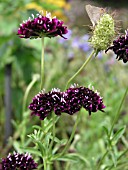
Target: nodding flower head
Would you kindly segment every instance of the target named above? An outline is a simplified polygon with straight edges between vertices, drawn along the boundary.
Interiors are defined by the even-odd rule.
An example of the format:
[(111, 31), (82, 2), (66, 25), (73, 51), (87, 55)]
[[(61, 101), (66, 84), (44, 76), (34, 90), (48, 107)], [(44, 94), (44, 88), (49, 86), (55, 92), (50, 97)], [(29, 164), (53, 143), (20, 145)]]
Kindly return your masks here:
[(35, 16), (32, 14), (32, 18), (29, 17), (29, 19), (23, 22), (20, 26), (18, 30), (18, 34), (20, 38), (31, 38), (29, 39), (36, 38), (49, 37), (49, 38), (53, 37), (60, 36), (64, 38), (66, 38), (62, 35), (68, 33), (68, 31), (67, 27), (63, 25), (63, 21), (58, 20), (56, 17), (51, 18), (51, 13), (46, 13), (46, 16), (43, 15), (43, 11), (42, 14), (37, 14), (37, 17), (33, 17)]
[(121, 60), (123, 60), (124, 63), (128, 62), (128, 28), (125, 32), (125, 35), (120, 36), (115, 40), (113, 41), (113, 45), (109, 47), (106, 51), (107, 52), (109, 50), (113, 50), (113, 52), (117, 55), (116, 58), (116, 59)]
[(26, 153), (27, 154), (22, 154), (14, 152), (14, 154), (10, 154), (10, 152), (6, 158), (2, 158), (2, 170), (30, 170), (30, 169), (32, 170), (37, 169), (37, 162), (36, 164), (30, 155)]
[(90, 43), (97, 52), (104, 50), (106, 50), (111, 43), (115, 35), (115, 26), (114, 21), (111, 15), (104, 13), (101, 17), (94, 29), (93, 34), (89, 41)]
[(54, 89), (51, 91), (47, 93), (46, 93), (43, 91), (35, 96), (29, 106), (29, 109), (33, 112), (30, 114), (34, 115), (39, 116), (42, 121), (45, 117), (46, 117), (53, 111), (54, 111), (56, 115), (61, 115), (62, 112), (72, 115), (80, 110), (82, 107), (86, 109), (89, 113), (90, 116), (91, 114), (91, 112), (97, 112), (98, 110), (103, 111), (103, 110), (105, 107), (102, 100), (102, 97), (100, 97), (99, 93), (95, 92), (92, 90), (88, 88), (81, 86), (79, 87), (75, 85), (73, 85), (64, 92), (62, 92), (58, 89)]

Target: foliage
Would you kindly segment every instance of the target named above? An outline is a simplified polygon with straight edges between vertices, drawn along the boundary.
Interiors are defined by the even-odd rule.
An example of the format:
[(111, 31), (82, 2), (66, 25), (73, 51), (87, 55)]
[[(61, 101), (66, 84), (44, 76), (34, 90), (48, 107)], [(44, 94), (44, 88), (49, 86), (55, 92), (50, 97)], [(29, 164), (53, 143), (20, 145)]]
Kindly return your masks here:
[[(127, 162), (128, 154), (128, 134), (126, 133), (128, 129), (128, 113), (127, 96), (122, 105), (121, 104), (127, 85), (127, 75), (128, 67), (121, 62), (117, 62), (112, 53), (106, 54), (102, 53), (96, 58), (94, 57), (88, 65), (71, 83), (77, 83), (86, 87), (90, 84), (100, 91), (104, 101), (106, 108), (104, 113), (100, 112), (94, 113), (90, 118), (84, 109), (81, 110), (77, 128), (67, 153), (63, 155), (60, 154), (71, 135), (72, 129), (76, 121), (77, 114), (72, 117), (63, 113), (59, 118), (55, 116), (53, 120), (49, 118), (41, 122), (35, 117), (30, 117), (30, 112), (27, 107), (31, 101), (33, 96), (39, 92), (40, 83), (39, 82), (39, 77), (34, 77), (31, 75), (40, 73), (40, 62), (41, 44), (40, 40), (24, 40), (17, 37), (16, 33), (19, 23), (26, 19), (31, 12), (35, 12), (34, 8), (38, 10), (37, 8), (42, 6), (47, 10), (56, 12), (61, 11), (63, 15), (63, 7), (68, 4), (63, 0), (64, 6), (56, 4), (53, 7), (50, 0), (44, 3), (41, 0), (36, 2), (35, 7), (33, 7), (33, 1), (28, 0), (16, 1), (14, 3), (10, 0), (0, 2), (0, 12), (4, 15), (0, 17), (0, 31), (1, 29), (0, 38), (0, 97), (1, 119), (2, 130), (4, 130), (5, 115), (4, 94), (5, 96), (4, 84), (5, 68), (7, 64), (12, 64), (12, 79), (11, 83), (12, 91), (12, 103), (13, 119), (11, 120), (13, 125), (13, 134), (9, 139), (7, 144), (1, 151), (1, 158), (7, 155), (9, 151), (28, 152), (32, 154), (36, 162), (40, 164), (38, 168), (42, 168), (42, 158), (46, 158), (45, 161), (52, 165), (51, 169), (59, 170), (60, 168), (66, 170), (75, 170), (79, 169), (98, 170), (117, 170), (122, 168), (126, 170), (128, 166)], [(90, 45), (86, 52), (81, 44), (87, 47), (87, 39), (83, 41), (83, 37), (88, 36), (84, 31), (84, 35), (77, 29), (73, 28), (72, 33), (69, 39), (62, 42), (59, 38), (55, 39), (45, 39), (45, 81), (44, 88), (48, 91), (54, 87), (59, 88), (63, 91), (67, 81), (78, 69), (84, 62), (86, 60), (92, 49)], [(56, 122), (56, 137), (52, 136), (54, 126), (52, 121)], [(1, 135), (2, 141), (0, 146), (4, 146), (4, 133)], [(26, 95), (26, 103), (22, 106), (24, 99), (24, 92)], [(117, 119), (115, 119), (115, 115), (117, 115)], [(113, 125), (113, 120), (115, 121)]]

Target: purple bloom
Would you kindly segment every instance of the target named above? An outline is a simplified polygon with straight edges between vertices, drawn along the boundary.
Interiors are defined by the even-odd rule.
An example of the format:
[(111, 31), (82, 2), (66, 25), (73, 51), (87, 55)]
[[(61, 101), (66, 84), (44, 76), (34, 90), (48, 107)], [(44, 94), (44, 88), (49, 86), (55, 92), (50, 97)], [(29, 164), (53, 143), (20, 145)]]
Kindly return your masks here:
[(27, 154), (21, 154), (13, 152), (15, 153), (13, 154), (8, 154), (7, 158), (2, 158), (2, 170), (30, 170), (37, 169), (37, 162), (36, 164), (30, 155), (26, 153)]
[(91, 114), (91, 112), (97, 112), (98, 110), (103, 111), (103, 110), (105, 107), (101, 98), (98, 93), (93, 91), (88, 88), (80, 86), (81, 87), (72, 86), (64, 92), (60, 92), (60, 90), (58, 89), (54, 89), (50, 92), (46, 93), (43, 91), (35, 96), (29, 106), (29, 109), (33, 112), (30, 114), (34, 115), (39, 116), (42, 121), (45, 117), (46, 117), (53, 111), (54, 111), (56, 115), (62, 115), (60, 114), (64, 112), (71, 115), (72, 115), (80, 110), (82, 107), (86, 109), (89, 113), (90, 116)]
[(117, 56), (116, 59), (121, 60), (123, 60), (124, 63), (128, 62), (128, 30), (126, 30), (126, 34), (122, 36), (118, 37), (119, 38), (113, 41), (113, 45), (106, 50), (105, 52), (106, 52), (111, 49), (111, 51), (112, 49)]
[(64, 112), (71, 114), (73, 114), (81, 109), (81, 107), (85, 108), (89, 113), (90, 116), (91, 114), (91, 112), (97, 112), (98, 110), (103, 111), (103, 110), (105, 107), (104, 103), (103, 105), (102, 97), (100, 97), (98, 93), (93, 91), (88, 88), (80, 86), (80, 87), (73, 86), (71, 87), (66, 91), (68, 98), (66, 100), (67, 106), (67, 110)]
[(65, 26), (63, 26), (63, 21), (61, 21), (54, 17), (55, 18), (51, 18), (51, 13), (46, 13), (46, 16), (40, 15), (42, 14), (37, 14), (37, 16), (35, 19), (33, 13), (32, 15), (33, 19), (32, 20), (29, 16), (29, 19), (21, 24), (20, 25), (19, 29), (18, 30), (18, 34), (20, 38), (33, 38), (50, 37), (48, 38), (54, 37), (59, 35), (60, 36), (66, 39), (63, 35), (64, 34), (68, 33), (67, 27)]
[(83, 50), (85, 52), (89, 51), (90, 50), (90, 46), (86, 43), (81, 44), (83, 43), (81, 43), (79, 46), (79, 48)]
[(60, 115), (61, 113), (61, 112), (63, 105), (63, 96), (62, 91), (61, 93), (59, 89), (54, 89), (50, 92), (46, 93), (43, 91), (35, 96), (33, 99), (31, 105), (30, 103), (29, 108), (32, 111), (31, 115), (35, 115), (40, 117), (41, 121), (42, 120), (46, 117), (54, 110), (55, 114)]

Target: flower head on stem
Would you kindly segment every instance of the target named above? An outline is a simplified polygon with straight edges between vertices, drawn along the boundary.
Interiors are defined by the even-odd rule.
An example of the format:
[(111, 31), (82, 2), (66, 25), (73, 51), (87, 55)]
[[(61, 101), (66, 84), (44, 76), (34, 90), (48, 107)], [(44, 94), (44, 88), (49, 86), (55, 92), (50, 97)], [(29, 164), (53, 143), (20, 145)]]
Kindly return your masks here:
[(113, 52), (117, 55), (116, 58), (116, 59), (121, 60), (123, 60), (124, 63), (128, 62), (128, 28), (125, 32), (125, 35), (119, 36), (117, 39), (113, 41), (113, 45), (108, 48), (105, 52), (107, 52), (109, 50), (113, 50)]
[(103, 110), (105, 107), (105, 105), (103, 103), (102, 98), (99, 94), (98, 92), (95, 92), (89, 88), (88, 88), (81, 86), (79, 87), (75, 85), (73, 85), (64, 92), (62, 92), (58, 89), (54, 89), (51, 91), (47, 93), (46, 93), (43, 91), (35, 96), (29, 106), (29, 109), (33, 112), (30, 114), (34, 115), (39, 116), (42, 121), (45, 117), (46, 117), (53, 111), (54, 111), (56, 115), (62, 115), (60, 114), (64, 112), (71, 115), (72, 115), (80, 110), (82, 107), (86, 109), (89, 113), (90, 116), (91, 114), (91, 112), (97, 112), (98, 110), (103, 111)]
[(31, 38), (29, 39), (36, 38), (49, 37), (49, 38), (53, 37), (60, 36), (64, 38), (63, 34), (66, 34), (68, 31), (67, 27), (63, 25), (63, 21), (59, 20), (55, 17), (52, 18), (51, 15), (51, 13), (46, 12), (46, 14), (44, 17), (43, 12), (39, 13), (41, 14), (37, 14), (37, 17), (33, 17), (35, 16), (32, 14), (32, 18), (29, 17), (29, 19), (23, 22), (20, 26), (18, 30), (18, 34), (20, 38)]
[(3, 170), (28, 170), (37, 169), (37, 164), (30, 155), (31, 154), (25, 153), (27, 154), (22, 154), (14, 152), (13, 154), (10, 154), (10, 152), (6, 158), (2, 158), (2, 166)]

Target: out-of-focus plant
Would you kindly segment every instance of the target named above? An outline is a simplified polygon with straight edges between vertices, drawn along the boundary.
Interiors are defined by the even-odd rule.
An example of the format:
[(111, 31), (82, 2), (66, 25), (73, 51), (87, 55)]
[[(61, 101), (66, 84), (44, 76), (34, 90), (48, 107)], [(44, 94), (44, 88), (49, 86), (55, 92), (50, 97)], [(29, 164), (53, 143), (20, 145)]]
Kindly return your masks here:
[[(39, 14), (37, 17), (31, 18), (21, 24), (19, 28), (18, 33), (21, 38), (42, 38), (42, 44), (37, 40), (17, 40), (19, 48), (14, 48), (9, 54), (17, 55), (11, 58), (8, 62), (14, 63), (16, 68), (18, 61), (23, 61), (15, 57), (22, 57), (22, 53), (28, 58), (22, 63), (27, 67), (24, 73), (21, 66), (19, 89), (22, 88), (25, 92), (22, 109), (21, 121), (13, 121), (15, 132), (4, 149), (5, 154), (13, 147), (18, 153), (13, 155), (9, 155), (7, 158), (3, 159), (3, 163), (4, 167), (12, 165), (7, 161), (14, 157), (13, 165), (18, 166), (14, 158), (18, 157), (19, 161), (22, 156), (25, 161), (23, 162), (19, 166), (26, 166), (26, 162), (30, 157), (19, 154), (19, 153), (26, 152), (33, 154), (35, 160), (38, 164), (38, 169), (51, 169), (49, 168), (62, 169), (97, 169), (108, 170), (121, 167), (127, 168), (127, 159), (121, 160), (121, 158), (125, 158), (128, 150), (127, 137), (125, 134), (127, 128), (122, 121), (117, 124), (127, 91), (123, 94), (124, 88), (119, 91), (115, 86), (120, 87), (119, 79), (114, 74), (110, 74), (110, 66), (116, 67), (111, 61), (106, 60), (105, 65), (98, 65), (101, 60), (105, 61), (102, 52), (98, 58), (97, 53), (108, 47), (110, 42), (113, 35), (109, 36), (112, 32), (109, 27), (110, 25), (112, 30), (114, 29), (113, 21), (111, 17), (107, 15), (103, 15), (95, 28), (93, 36), (91, 39), (93, 47), (91, 48), (87, 41), (89, 35), (79, 36), (73, 36), (71, 30), (67, 36), (71, 39), (69, 41), (62, 39), (63, 40), (46, 39), (46, 46), (44, 49), (44, 37), (52, 38), (57, 36), (66, 37), (67, 29), (60, 20), (51, 17), (49, 13), (46, 13), (46, 16)], [(107, 104), (105, 109), (106, 113), (98, 115), (98, 113), (94, 114), (90, 122), (85, 113), (87, 110), (90, 116), (92, 112), (102, 111), (105, 107), (99, 93), (93, 89), (75, 85), (70, 87), (71, 82), (80, 82), (80, 84), (84, 84), (90, 83), (89, 75), (92, 75), (91, 79), (98, 89), (99, 85), (101, 88), (101, 92), (105, 95), (104, 100)], [(31, 82), (28, 86), (26, 85), (30, 80), (30, 62), (34, 57), (32, 66), (34, 72), (40, 72), (40, 59), (38, 58), (39, 52), (41, 52), (40, 48), (42, 48), (41, 77), (41, 91), (38, 93), (39, 86), (30, 92), (31, 89), (39, 78), (39, 75), (34, 76)], [(30, 118), (30, 113), (26, 107), (33, 95), (35, 95), (29, 106), (33, 116)], [(7, 57), (3, 57), (3, 61), (1, 67), (3, 69)], [(115, 93), (112, 89), (107, 87), (111, 85), (119, 92)], [(83, 64), (78, 70), (76, 61), (81, 61), (79, 65)], [(64, 76), (68, 77), (69, 79), (65, 85), (65, 81)], [(87, 69), (83, 71), (83, 69), (88, 63), (88, 71)], [(92, 60), (92, 66), (90, 61), (94, 55), (97, 57)], [(80, 58), (84, 53), (86, 54), (86, 58)], [(41, 122), (35, 117), (38, 116), (42, 120)], [(72, 58), (66, 57), (72, 53)], [(15, 88), (16, 85), (16, 81), (12, 83)], [(37, 165), (30, 159), (35, 167), (35, 169)], [(127, 47), (127, 41), (122, 45), (126, 44), (125, 52)], [(61, 89), (53, 88), (54, 86), (62, 88)], [(74, 126), (70, 125), (73, 120)], [(25, 83), (23, 76), (26, 76)], [(61, 164), (61, 161), (68, 162)], [(76, 113), (79, 109), (81, 113)], [(42, 89), (45, 87), (47, 92)], [(106, 31), (104, 35), (104, 26)], [(73, 61), (75, 64), (75, 71), (74, 68)], [(67, 118), (69, 114), (69, 123)], [(106, 77), (103, 76), (105, 71)], [(25, 7), (30, 8), (26, 4)], [(127, 57), (123, 52), (123, 56)], [(112, 97), (114, 101), (110, 101)], [(63, 112), (68, 114), (60, 114)], [(64, 49), (61, 48), (63, 44)], [(115, 72), (120, 69), (118, 68)], [(51, 1), (46, 1), (51, 3)], [(16, 79), (14, 75), (14, 80)], [(111, 114), (116, 112), (116, 114)], [(78, 60), (74, 59), (79, 58)]]

